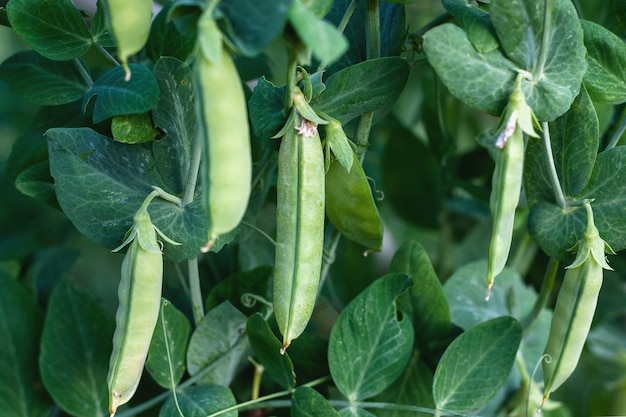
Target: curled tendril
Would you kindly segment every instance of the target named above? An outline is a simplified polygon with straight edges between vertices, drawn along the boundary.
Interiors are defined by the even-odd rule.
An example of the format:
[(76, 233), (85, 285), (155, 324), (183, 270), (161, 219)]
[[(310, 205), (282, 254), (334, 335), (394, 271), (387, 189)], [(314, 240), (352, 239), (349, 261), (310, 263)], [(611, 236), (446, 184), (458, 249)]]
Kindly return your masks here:
[(245, 307), (250, 308), (254, 307), (258, 301), (259, 302), (263, 304), (263, 305), (271, 307), (272, 303), (267, 300), (263, 297), (257, 294), (251, 293), (245, 293), (240, 297), (241, 302)]

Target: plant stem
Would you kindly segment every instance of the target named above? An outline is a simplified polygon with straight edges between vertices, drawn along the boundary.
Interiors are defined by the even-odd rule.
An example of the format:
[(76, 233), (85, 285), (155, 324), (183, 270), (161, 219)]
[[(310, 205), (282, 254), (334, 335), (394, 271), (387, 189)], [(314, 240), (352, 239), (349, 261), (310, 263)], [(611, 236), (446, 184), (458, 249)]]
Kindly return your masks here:
[(335, 260), (335, 255), (338, 244), (341, 237), (341, 233), (337, 229), (333, 227), (328, 243), (328, 247), (324, 251), (323, 265), (322, 265), (320, 282), (319, 289), (323, 288), (325, 282), (328, 276), (331, 267)]
[(203, 318), (204, 316), (204, 309), (201, 291), (198, 264), (198, 258), (188, 260), (188, 275), (190, 292), (195, 326), (197, 327)]
[(551, 15), (550, 0), (544, 0), (544, 16), (543, 20), (542, 41), (540, 48), (538, 56), (538, 66), (534, 69), (533, 73), (533, 77), (534, 81), (540, 80), (543, 76), (546, 61), (550, 43), (551, 21), (550, 19)]
[[(343, 15), (341, 20), (337, 27), (338, 33), (343, 33), (349, 22), (353, 14), (356, 9), (358, 2), (358, 0), (351, 0), (351, 1)], [(317, 73), (323, 71), (326, 67), (328, 63), (326, 62), (321, 62), (317, 69)]]
[(380, 57), (381, 50), (380, 31), (380, 5), (379, 0), (366, 0), (366, 59), (375, 59)]
[(625, 106), (621, 115), (617, 129), (614, 131), (610, 141), (605, 150), (611, 149), (615, 147), (619, 142), (619, 141), (626, 130), (626, 106)]
[(564, 210), (569, 206), (566, 200), (559, 180), (554, 161), (551, 144), (548, 122), (542, 122), (542, 136), (544, 143), (546, 162), (548, 167), (550, 180), (551, 182), (556, 202)]
[(286, 85), (285, 100), (284, 115), (286, 116), (290, 113), (293, 106), (293, 98), (296, 85), (296, 75), (298, 63), (297, 60), (297, 53), (294, 49), (294, 45), (293, 45), (288, 42), (288, 58), (286, 80), (287, 80)]
[(93, 84), (93, 81), (91, 77), (82, 62), (77, 58), (76, 58), (72, 60), (75, 66), (79, 72), (81, 76), (81, 77), (90, 88)]
[(158, 194), (158, 196), (164, 200), (168, 201), (177, 205), (181, 208), (183, 206), (183, 202), (180, 198), (165, 191), (159, 187), (155, 186), (151, 186)]
[(551, 258), (547, 266), (542, 283), (539, 294), (530, 313), (521, 320), (522, 327), (526, 332), (534, 322), (546, 305), (552, 291), (558, 270), (559, 265), (559, 261), (553, 258)]
[(121, 65), (106, 49), (99, 44), (95, 42), (96, 49), (108, 60), (116, 66), (120, 66)]
[(198, 132), (193, 139), (192, 144), (192, 152), (189, 170), (189, 175), (182, 202), (183, 207), (193, 202), (195, 190), (199, 173), (200, 166), (202, 158), (202, 137)]

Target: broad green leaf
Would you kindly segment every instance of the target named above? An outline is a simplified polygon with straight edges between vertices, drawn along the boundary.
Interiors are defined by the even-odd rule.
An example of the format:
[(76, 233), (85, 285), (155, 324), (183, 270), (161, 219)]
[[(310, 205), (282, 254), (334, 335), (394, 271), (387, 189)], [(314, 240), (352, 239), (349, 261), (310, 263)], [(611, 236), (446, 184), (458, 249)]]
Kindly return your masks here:
[[(418, 354), (414, 353), (401, 376), (391, 385), (371, 400), (377, 402), (384, 402), (401, 405), (408, 405), (425, 409), (434, 410), (435, 406), (432, 393), (433, 377), (433, 371), (420, 359)], [(421, 417), (432, 416), (432, 413), (416, 413), (412, 411), (388, 410), (376, 410), (377, 417)]]
[[(441, 182), (442, 175), (440, 162), (424, 143), (410, 131), (393, 118), (387, 118), (386, 122), (380, 124), (380, 137), (385, 139), (385, 145), (381, 159), (382, 186), (386, 201), (390, 203), (396, 213), (403, 219), (413, 224), (428, 228), (439, 228), (443, 194), (443, 186)], [(428, 181), (416, 181), (415, 178), (428, 178)]]
[(15, 54), (3, 62), (0, 66), (0, 77), (9, 87), (13, 94), (30, 103), (41, 105), (56, 105), (65, 104), (80, 99), (86, 91), (90, 89), (89, 81), (84, 79), (76, 66), (81, 64), (75, 61), (62, 62), (54, 61), (45, 58), (34, 51), (23, 51)]
[(106, 47), (115, 47), (115, 41), (113, 37), (109, 32), (107, 27), (104, 0), (97, 0), (96, 4), (97, 8), (95, 13), (92, 18), (91, 23), (91, 30), (93, 42), (101, 46)]
[(498, 39), (492, 24), (488, 13), (484, 10), (466, 0), (443, 0), (443, 5), (454, 17), (459, 22), (466, 32), (472, 44), (479, 53), (484, 53), (492, 51), (499, 47)]
[(581, 20), (582, 27), (584, 32), (584, 42), (587, 49), (587, 60), (588, 68), (584, 78), (584, 82), (593, 101), (616, 104), (626, 102), (626, 75), (622, 67), (626, 61), (626, 46), (623, 40), (606, 28), (590, 21)]
[[(57, 197), (64, 212), (82, 234), (104, 247), (115, 248), (122, 242), (124, 234), (131, 227), (133, 216), (154, 185), (169, 191), (166, 180), (173, 174), (153, 169), (157, 164), (149, 148), (120, 144), (87, 128), (68, 129), (60, 128), (47, 131), (50, 159), (50, 171), (55, 180)], [(164, 254), (169, 260), (178, 261), (195, 257), (205, 242), (208, 228), (206, 217), (198, 199), (183, 208), (174, 203), (156, 198), (150, 205), (149, 210), (153, 223), (167, 236), (182, 245), (177, 246), (164, 242)]]
[[(594, 105), (583, 86), (579, 95), (573, 103), (569, 111), (549, 124), (550, 141), (556, 169), (563, 192), (568, 197), (577, 196), (586, 185), (590, 177), (597, 156), (599, 137), (599, 124)], [(530, 138), (527, 144), (524, 163), (524, 180), (526, 197), (530, 206), (541, 200), (554, 202), (554, 193), (546, 160), (544, 140)]]
[(192, 71), (188, 65), (174, 58), (162, 57), (155, 65), (153, 70), (160, 92), (156, 108), (152, 112), (154, 125), (165, 133), (165, 137), (153, 144), (153, 151), (155, 159), (159, 161), (156, 169), (163, 172), (162, 177), (168, 184), (168, 188), (176, 194), (182, 194), (188, 182), (192, 151), (192, 143), (196, 133), (196, 114), (194, 104), (194, 95), (192, 83)]
[(288, 19), (301, 41), (309, 48), (317, 59), (323, 62), (329, 63), (338, 59), (348, 48), (348, 43), (345, 37), (331, 24), (327, 21), (319, 18), (302, 3), (301, 0), (292, 0), (288, 15)]
[(515, 65), (505, 57), (499, 49), (483, 54), (477, 52), (464, 31), (453, 24), (447, 23), (430, 30), (424, 36), (423, 47), (430, 64), (452, 94), (469, 106), (495, 115), (499, 115), (508, 101), (516, 76)]
[(32, 297), (16, 279), (3, 271), (0, 271), (0, 331), (3, 336), (3, 340), (0, 344), (0, 417), (42, 417), (50, 415), (54, 405), (41, 385), (37, 363), (39, 340), (42, 324), (42, 313)]
[(44, 385), (58, 404), (68, 413), (79, 416), (108, 416), (108, 400), (107, 377), (109, 361), (112, 349), (112, 341), (115, 323), (113, 318), (104, 312), (91, 295), (80, 289), (70, 281), (64, 279), (55, 289), (50, 299), (42, 337), (39, 361)]
[(434, 377), (433, 390), (433, 396), (438, 410), (467, 412), (478, 409), (489, 401), (499, 390), (505, 382), (511, 371), (520, 342), (522, 334), (522, 329), (518, 322), (509, 316), (503, 316), (482, 323), (468, 330), (455, 339), (448, 347), (439, 361)]
[[(587, 186), (575, 197), (579, 201), (586, 199), (593, 199), (594, 220), (601, 236), (616, 252), (626, 248), (626, 225), (622, 220), (626, 214), (626, 184), (623, 180), (626, 170), (626, 147), (617, 147), (598, 154), (595, 165)], [(528, 228), (531, 235), (539, 244), (542, 250), (550, 256), (563, 260), (571, 256), (570, 250), (581, 237), (587, 224), (585, 210), (581, 210), (582, 206), (574, 206), (563, 209), (550, 202), (540, 201), (531, 208), (528, 223)]]
[[(159, 413), (159, 417), (181, 417), (181, 412), (184, 417), (204, 417), (228, 408), (235, 406), (237, 403), (233, 394), (228, 387), (217, 385), (199, 385), (197, 386), (187, 387), (181, 390), (177, 391), (176, 398), (170, 396), (162, 406)], [(237, 417), (237, 411), (233, 410), (219, 415), (226, 417)]]
[(324, 396), (312, 388), (307, 386), (300, 386), (293, 393), (291, 408), (291, 417), (307, 417), (311, 416), (320, 417), (338, 417), (339, 413), (331, 406)]
[(241, 359), (249, 347), (248, 341), (245, 337), (246, 317), (228, 302), (224, 302), (208, 312), (192, 334), (187, 353), (187, 365), (190, 375), (202, 374), (200, 381), (205, 384), (217, 384), (229, 386), (238, 370)]
[(349, 67), (331, 75), (326, 82), (326, 89), (312, 105), (315, 110), (323, 112), (339, 120), (344, 124), (363, 113), (384, 109), (393, 105), (403, 90), (409, 73), (409, 66), (404, 59), (397, 57), (389, 57), (369, 60)]
[(23, 194), (41, 201), (53, 207), (58, 207), (53, 184), (49, 169), (49, 164), (46, 162), (42, 162), (31, 166), (19, 173), (14, 182), (15, 187)]
[(344, 308), (335, 324), (330, 335), (328, 359), (332, 378), (340, 392), (350, 401), (367, 399), (379, 393), (389, 386), (402, 372), (410, 356), (413, 345), (413, 329), (409, 319), (399, 319), (396, 304), (396, 299), (412, 285), (411, 277), (401, 273), (387, 275), (375, 281)]
[[(509, 58), (519, 68), (527, 71), (532, 75), (532, 79), (523, 79), (522, 86), (526, 100), (539, 120), (551, 121), (565, 113), (579, 92), (582, 80), (586, 70), (585, 52), (582, 28), (573, 3), (569, 0), (554, 0), (550, 2), (517, 0), (493, 0), (490, 5), (490, 16), (502, 47)], [(549, 7), (549, 13), (545, 12), (545, 7)]]
[(450, 327), (450, 309), (440, 282), (434, 270), (427, 253), (421, 244), (415, 240), (404, 244), (397, 250), (392, 259), (389, 268), (389, 272), (402, 272), (412, 277), (414, 283), (406, 295), (402, 297), (404, 310), (411, 315), (416, 338), (424, 342), (443, 338), (448, 334)]
[(269, 281), (272, 276), (273, 268), (269, 266), (260, 266), (252, 270), (244, 270), (236, 272), (213, 287), (206, 299), (205, 304), (207, 311), (212, 309), (223, 302), (228, 301), (237, 309), (247, 315), (257, 312), (264, 307), (258, 302), (250, 306), (251, 297), (248, 296), (252, 294), (262, 297), (265, 297), (268, 290)]
[(111, 130), (114, 140), (127, 144), (133, 144), (149, 142), (155, 139), (160, 132), (154, 127), (150, 113), (142, 113), (140, 114), (134, 114), (114, 116), (111, 123)]
[[(249, 115), (254, 133), (257, 137), (263, 140), (267, 140), (280, 131), (286, 121), (286, 117), (283, 113), (285, 93), (285, 87), (277, 87), (270, 82), (265, 77), (261, 77), (249, 101)], [(278, 149), (278, 141), (276, 141), (276, 149)]]
[(153, 75), (146, 66), (138, 64), (129, 64), (133, 77), (128, 81), (124, 81), (124, 69), (120, 66), (112, 68), (96, 80), (90, 90), (83, 97), (83, 111), (87, 111), (89, 103), (95, 101), (93, 112), (93, 122), (98, 123), (108, 118), (119, 115), (144, 113), (152, 109), (156, 106), (159, 95), (159, 88)]
[(145, 366), (152, 377), (158, 384), (165, 388), (173, 389), (180, 381), (185, 370), (185, 358), (191, 333), (191, 326), (185, 315), (166, 299), (162, 299), (161, 304), (158, 321), (153, 334)]
[(235, 2), (219, 2), (217, 9), (228, 19), (226, 34), (243, 55), (251, 57), (259, 54), (276, 38), (283, 32), (291, 4), (294, 0), (242, 0)]
[[(197, 25), (194, 24), (198, 17), (197, 13), (187, 14), (175, 19), (170, 20), (170, 13), (173, 5), (169, 4), (164, 7), (154, 19), (152, 23), (149, 37), (146, 46), (146, 53), (153, 62), (156, 62), (163, 57), (171, 57), (182, 61), (186, 61), (192, 53), (196, 44), (197, 34)], [(193, 27), (191, 31), (185, 31), (185, 27)]]
[(301, 384), (321, 378), (327, 377), (330, 371), (329, 370), (327, 354), (328, 350), (328, 338), (321, 336), (314, 332), (304, 332), (289, 346), (289, 355), (294, 367), (295, 372), (298, 378), (298, 383)]
[(282, 344), (271, 330), (268, 323), (261, 314), (256, 313), (248, 318), (247, 327), (247, 332), (250, 343), (258, 361), (264, 367), (268, 377), (284, 389), (291, 389), (295, 387), (295, 375), (293, 365), (288, 353), (280, 355)]
[(83, 17), (70, 0), (11, 0), (7, 5), (8, 18), (14, 30), (36, 51), (45, 57), (53, 60), (62, 61), (70, 60), (81, 56), (92, 46), (92, 37)]

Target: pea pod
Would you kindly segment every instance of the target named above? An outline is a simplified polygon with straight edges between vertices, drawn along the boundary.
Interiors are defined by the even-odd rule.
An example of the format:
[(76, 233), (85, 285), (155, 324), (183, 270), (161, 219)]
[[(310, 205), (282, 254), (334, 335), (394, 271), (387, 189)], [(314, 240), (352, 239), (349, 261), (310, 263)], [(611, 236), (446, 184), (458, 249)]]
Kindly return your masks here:
[(152, 9), (152, 0), (136, 0), (132, 1), (122, 0), (106, 0), (109, 25), (116, 42), (118, 57), (124, 67), (126, 75), (125, 78), (127, 82), (130, 78), (131, 74), (128, 64), (128, 57), (140, 51), (148, 40), (151, 25)]
[[(202, 138), (202, 149), (205, 156), (202, 172), (203, 186), (203, 203), (209, 219), (210, 227), (207, 246), (202, 249), (206, 252), (218, 236), (231, 231), (239, 224), (246, 210), (251, 190), (252, 166), (246, 100), (240, 79), (230, 53), (222, 45), (217, 59), (211, 59), (201, 52), (196, 59), (195, 74), (198, 89), (199, 115)], [(206, 24), (200, 27), (212, 28), (203, 19)]]
[(544, 353), (547, 359), (543, 361), (544, 384), (544, 401), (569, 378), (577, 366), (585, 341), (590, 329), (603, 279), (603, 269), (612, 269), (608, 264), (605, 258), (605, 251), (613, 253), (612, 249), (602, 240), (594, 223), (591, 205), (587, 202), (585, 206), (587, 213), (588, 224), (582, 239), (578, 244), (578, 251), (575, 261), (567, 267), (563, 283), (558, 295), (552, 319), (548, 341)]
[(353, 160), (350, 171), (346, 171), (337, 158), (333, 160), (326, 175), (325, 186), (326, 214), (333, 225), (347, 238), (371, 250), (380, 251), (382, 247), (383, 227), (369, 184), (362, 167), (356, 155), (351, 151)]
[(312, 123), (302, 120), (297, 132), (292, 128), (288, 129), (282, 140), (279, 151), (277, 189), (277, 226), (273, 302), (276, 319), (283, 338), (283, 353), (293, 340), (303, 332), (311, 316), (315, 303), (320, 278), (323, 247), (324, 219), (324, 168), (323, 153), (320, 138)]

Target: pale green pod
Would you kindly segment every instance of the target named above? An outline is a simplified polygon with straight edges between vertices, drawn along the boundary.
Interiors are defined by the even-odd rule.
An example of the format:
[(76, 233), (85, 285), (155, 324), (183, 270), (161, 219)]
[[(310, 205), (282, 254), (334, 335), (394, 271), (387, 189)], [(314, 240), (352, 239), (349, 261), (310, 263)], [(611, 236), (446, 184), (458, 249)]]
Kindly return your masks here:
[(141, 245), (138, 237), (133, 239), (122, 263), (121, 280), (118, 289), (119, 304), (116, 316), (116, 327), (113, 340), (113, 351), (111, 357), (108, 376), (109, 398), (109, 410), (112, 417), (119, 406), (128, 402), (134, 394), (139, 383), (147, 355), (154, 329), (158, 319), (161, 295), (163, 268), (162, 255), (160, 251), (147, 251)]
[(202, 170), (203, 188), (203, 203), (209, 219), (209, 241), (203, 251), (207, 251), (218, 236), (231, 231), (241, 222), (247, 208), (251, 190), (252, 164), (246, 101), (242, 85), (234, 63), (228, 51), (222, 48), (220, 60), (210, 61), (201, 53), (197, 56), (195, 70), (200, 116), (200, 132), (202, 139), (203, 153), (205, 157)]
[(126, 74), (125, 80), (129, 81), (131, 74), (128, 65), (128, 57), (140, 51), (144, 46), (148, 39), (150, 31), (152, 14), (152, 0), (106, 0), (108, 15), (109, 25), (116, 42), (117, 48), (117, 55), (125, 70)]
[(316, 131), (313, 136), (307, 137), (290, 129), (282, 140), (279, 152), (277, 190), (277, 226), (273, 302), (276, 319), (283, 338), (283, 353), (291, 342), (303, 332), (312, 314), (316, 299), (320, 279), (324, 232), (324, 169), (323, 152), (319, 136)]

